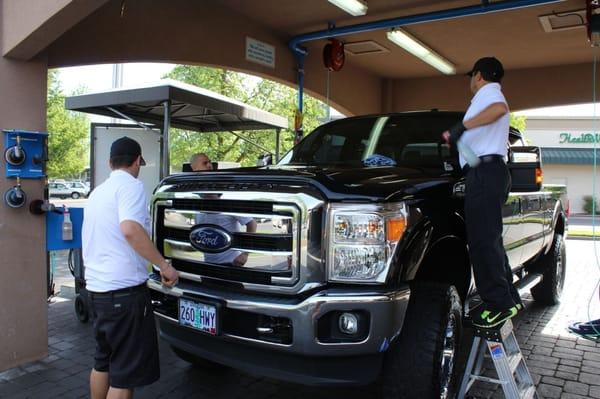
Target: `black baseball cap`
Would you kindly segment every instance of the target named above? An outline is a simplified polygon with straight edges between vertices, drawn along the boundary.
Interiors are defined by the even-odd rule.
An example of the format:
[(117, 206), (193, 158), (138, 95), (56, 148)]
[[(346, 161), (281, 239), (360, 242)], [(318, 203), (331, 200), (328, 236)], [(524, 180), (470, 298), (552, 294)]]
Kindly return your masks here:
[(485, 80), (496, 82), (500, 82), (504, 75), (504, 71), (502, 63), (498, 59), (494, 57), (484, 57), (477, 60), (473, 67), (467, 74), (469, 76), (473, 76), (476, 72), (480, 72)]
[(138, 142), (128, 137), (123, 137), (114, 141), (111, 146), (110, 153), (110, 158), (126, 156), (132, 156), (136, 157), (139, 156), (141, 157), (140, 162), (141, 166), (146, 165), (144, 158), (142, 156), (141, 147)]

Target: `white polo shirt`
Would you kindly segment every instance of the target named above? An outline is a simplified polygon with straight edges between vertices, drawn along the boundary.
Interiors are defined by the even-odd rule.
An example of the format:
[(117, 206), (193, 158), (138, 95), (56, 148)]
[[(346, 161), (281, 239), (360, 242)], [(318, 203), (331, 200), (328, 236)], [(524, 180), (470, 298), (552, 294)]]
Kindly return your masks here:
[(150, 219), (147, 206), (147, 199), (142, 181), (135, 178), (127, 172), (120, 170), (115, 170), (110, 175), (108, 179), (92, 191), (85, 208), (82, 235), (83, 258), (85, 267), (86, 288), (93, 292), (105, 292), (138, 285), (144, 283), (148, 277), (147, 262), (129, 245), (120, 229), (120, 223), (127, 220), (137, 222), (150, 234)]
[[(214, 224), (219, 226), (230, 233), (233, 233), (241, 231), (242, 226), (247, 224), (254, 219), (251, 217), (246, 217), (207, 213), (198, 215), (195, 220), (196, 224)], [(207, 262), (217, 264), (231, 264), (243, 252), (235, 250), (227, 250), (220, 253), (204, 253), (204, 260)]]
[[(465, 131), (461, 138), (461, 142), (469, 146), (477, 156), (496, 154), (501, 155), (506, 158), (507, 154), (507, 148), (510, 119), (508, 111), (507, 113), (492, 123), (470, 129)], [(479, 89), (473, 97), (470, 105), (464, 117), (463, 121), (470, 119), (482, 112), (486, 108), (495, 103), (503, 103), (508, 105), (502, 91), (499, 83), (488, 83)], [(466, 161), (460, 154), (459, 159), (461, 167), (465, 167)]]

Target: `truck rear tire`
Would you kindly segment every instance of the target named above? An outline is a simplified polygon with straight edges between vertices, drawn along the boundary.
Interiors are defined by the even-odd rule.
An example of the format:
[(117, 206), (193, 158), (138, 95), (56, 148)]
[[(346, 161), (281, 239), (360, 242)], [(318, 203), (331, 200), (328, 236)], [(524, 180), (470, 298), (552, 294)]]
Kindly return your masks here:
[(543, 280), (531, 289), (531, 293), (534, 299), (538, 302), (545, 305), (555, 305), (559, 303), (564, 284), (566, 268), (566, 255), (564, 237), (560, 234), (556, 234), (550, 250), (547, 254), (542, 255), (536, 262), (534, 269), (539, 270), (543, 273)]
[(227, 367), (218, 363), (213, 362), (200, 357), (173, 346), (170, 347), (176, 355), (181, 359), (191, 364), (195, 367), (201, 368), (207, 370), (223, 371), (227, 369)]
[(462, 315), (461, 302), (455, 287), (443, 284), (430, 282), (416, 282), (411, 287), (410, 300), (400, 336), (389, 350), (384, 361), (383, 380), (383, 398), (388, 399), (421, 398), (453, 398), (458, 384), (457, 365), (462, 329)]

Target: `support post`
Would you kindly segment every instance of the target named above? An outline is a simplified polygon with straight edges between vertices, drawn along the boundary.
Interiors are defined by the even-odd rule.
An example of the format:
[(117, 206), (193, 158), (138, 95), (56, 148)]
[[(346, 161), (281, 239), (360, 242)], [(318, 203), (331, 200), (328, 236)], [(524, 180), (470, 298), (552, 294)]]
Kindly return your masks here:
[(296, 114), (295, 119), (295, 124), (294, 129), (295, 131), (294, 144), (298, 143), (302, 139), (303, 135), (303, 105), (304, 83), (304, 62), (307, 52), (304, 50), (296, 47), (293, 50), (297, 60), (298, 86), (298, 101)]
[(160, 178), (162, 179), (166, 177), (170, 174), (170, 153), (169, 149), (170, 139), (170, 134), (171, 108), (171, 102), (168, 100), (163, 102), (164, 111), (164, 115), (162, 137), (161, 159)]
[(276, 141), (275, 146), (276, 144), (275, 153), (275, 159), (276, 163), (278, 163), (280, 158), (280, 134), (281, 130), (282, 129), (278, 128), (276, 130)]

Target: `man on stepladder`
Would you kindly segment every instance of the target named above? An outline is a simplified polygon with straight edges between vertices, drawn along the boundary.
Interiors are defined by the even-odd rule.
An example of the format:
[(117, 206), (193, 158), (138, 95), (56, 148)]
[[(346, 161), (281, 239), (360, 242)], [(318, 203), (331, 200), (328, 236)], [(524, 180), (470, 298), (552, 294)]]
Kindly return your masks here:
[(502, 208), (507, 198), (511, 185), (509, 172), (505, 162), (507, 151), (509, 127), (509, 108), (500, 86), (504, 73), (502, 64), (495, 57), (486, 57), (478, 60), (468, 74), (473, 98), (463, 120), (444, 132), (442, 136), (453, 147), (466, 147), (474, 152), (475, 162), (468, 160), (469, 153), (460, 151), (460, 164), (466, 176), (466, 186), (464, 210), (469, 253), (478, 292), (484, 303), (471, 314), (474, 326), (485, 328), (494, 327), (515, 316), (523, 307), (518, 292), (512, 284), (512, 272), (503, 246), (502, 233)]

